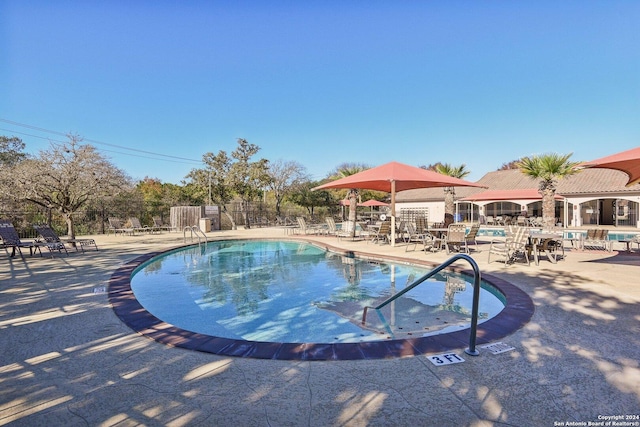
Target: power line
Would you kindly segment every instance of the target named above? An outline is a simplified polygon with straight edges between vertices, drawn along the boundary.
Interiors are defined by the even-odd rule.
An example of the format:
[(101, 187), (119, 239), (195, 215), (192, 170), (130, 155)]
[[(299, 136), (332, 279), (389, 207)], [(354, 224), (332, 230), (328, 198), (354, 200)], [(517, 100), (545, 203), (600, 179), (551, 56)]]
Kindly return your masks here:
[[(194, 162), (199, 164), (203, 161), (193, 159), (175, 156), (152, 152), (104, 142), (86, 138), (83, 138), (83, 141), (104, 145), (121, 149), (155, 156), (162, 157), (190, 162)], [(0, 121), (14, 125), (42, 132), (63, 136), (67, 136), (67, 134), (61, 132), (21, 123), (6, 119), (0, 118)], [(44, 138), (33, 135), (28, 135), (33, 137)]]
[[(194, 160), (182, 161), (177, 160), (162, 158), (156, 158), (140, 155), (139, 154), (125, 153), (113, 150), (109, 150), (101, 148), (96, 148), (103, 152), (114, 153), (132, 157), (135, 157), (153, 160), (163, 161), (176, 163), (189, 164), (198, 163), (196, 164), (200, 164), (203, 162)], [(0, 130), (8, 132), (15, 134), (23, 135), (46, 140), (51, 142), (66, 143), (63, 141), (41, 136), (13, 130), (12, 129), (0, 128)]]

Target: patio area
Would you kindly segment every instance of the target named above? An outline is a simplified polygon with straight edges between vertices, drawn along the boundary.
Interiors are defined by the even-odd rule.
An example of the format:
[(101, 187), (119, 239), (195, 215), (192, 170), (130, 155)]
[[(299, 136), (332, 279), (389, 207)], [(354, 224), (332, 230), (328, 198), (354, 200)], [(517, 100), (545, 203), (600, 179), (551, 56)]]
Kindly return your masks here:
[[(640, 288), (636, 282), (640, 269), (640, 252), (627, 253), (617, 241), (613, 252), (567, 248), (566, 257), (555, 264), (542, 259), (539, 265), (487, 263), (488, 241), (479, 241), (479, 251), (470, 253), (483, 272), (507, 281), (525, 291), (535, 303), (535, 314), (526, 326), (500, 341), (514, 349), (497, 354), (482, 349), (476, 358), (457, 348), (454, 352), (465, 362), (436, 367), (425, 355), (394, 359), (343, 361), (288, 361), (225, 357), (166, 346), (132, 332), (114, 313), (107, 299), (107, 282), (118, 267), (140, 255), (183, 245), (183, 234), (165, 233), (153, 235), (119, 236), (93, 236), (100, 250), (66, 256), (11, 258), (0, 254), (0, 425), (33, 426), (65, 425), (172, 426), (184, 425), (293, 426), (433, 425), (480, 426), (504, 425), (550, 426), (556, 423), (612, 421), (611, 416), (637, 416), (617, 421), (640, 422)], [(405, 252), (404, 244), (393, 247), (326, 236), (288, 235), (280, 227), (207, 233), (209, 239), (262, 237), (313, 240), (351, 251), (441, 263), (451, 256), (444, 253)]]

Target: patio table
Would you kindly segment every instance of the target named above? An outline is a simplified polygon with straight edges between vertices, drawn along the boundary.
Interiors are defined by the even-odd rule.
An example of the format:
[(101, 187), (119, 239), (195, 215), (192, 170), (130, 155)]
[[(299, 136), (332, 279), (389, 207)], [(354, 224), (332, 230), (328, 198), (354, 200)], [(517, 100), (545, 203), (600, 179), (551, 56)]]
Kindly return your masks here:
[[(539, 260), (540, 252), (545, 250), (539, 248), (544, 248), (545, 242), (550, 241), (554, 241), (558, 240), (562, 243), (563, 234), (559, 233), (531, 232), (529, 236), (530, 242), (532, 247), (532, 251), (534, 255), (535, 264), (539, 266)], [(547, 250), (547, 257), (551, 263), (557, 263), (557, 255), (552, 256), (549, 250)]]

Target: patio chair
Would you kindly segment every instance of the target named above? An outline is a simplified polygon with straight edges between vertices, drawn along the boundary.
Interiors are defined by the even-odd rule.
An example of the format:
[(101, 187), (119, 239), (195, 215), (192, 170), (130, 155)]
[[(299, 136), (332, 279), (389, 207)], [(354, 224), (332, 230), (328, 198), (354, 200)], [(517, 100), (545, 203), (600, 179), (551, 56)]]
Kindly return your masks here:
[(151, 232), (152, 230), (150, 227), (145, 225), (143, 226), (140, 221), (139, 218), (135, 217), (130, 217), (129, 219), (129, 223), (130, 223), (134, 234), (136, 231), (143, 232)]
[(448, 230), (443, 243), (448, 254), (453, 250), (459, 252), (463, 251), (467, 254), (468, 252), (467, 242), (465, 238), (466, 234), (466, 226), (461, 223), (455, 223), (449, 225)]
[(390, 243), (391, 241), (391, 224), (390, 220), (386, 220), (381, 222), (379, 227), (373, 235), (371, 241), (381, 243), (385, 242)]
[(414, 252), (419, 243), (423, 244), (424, 250), (426, 251), (428, 250), (435, 251), (439, 249), (438, 247), (441, 242), (441, 239), (438, 239), (430, 233), (426, 232), (422, 232), (418, 231), (416, 225), (412, 223), (408, 223), (406, 227), (407, 235), (407, 244), (405, 247), (405, 252), (407, 252), (409, 247), (413, 244), (413, 248)]
[(84, 246), (93, 246), (97, 252), (99, 250), (94, 239), (87, 238), (65, 239), (61, 239), (54, 230), (45, 224), (37, 225), (33, 225), (34, 229), (38, 232), (39, 238), (35, 241), (43, 241), (52, 244), (61, 244), (64, 249), (64, 244), (71, 244), (78, 252), (78, 247), (84, 254)]
[[(559, 235), (559, 238), (537, 238), (536, 240), (537, 233), (533, 233), (529, 235), (532, 237), (530, 242), (532, 249), (535, 249), (537, 258), (538, 259), (542, 253), (546, 253), (547, 257), (551, 262), (556, 263), (560, 256), (564, 259), (565, 255), (562, 235)], [(534, 243), (536, 248), (533, 248)]]
[(396, 239), (399, 239), (406, 243), (408, 242), (407, 222), (402, 220), (400, 222), (396, 224)]
[(427, 219), (424, 217), (416, 217), (415, 220), (416, 231), (419, 233), (424, 233), (426, 232), (428, 228)]
[(502, 242), (491, 241), (488, 257), (488, 263), (491, 263), (491, 255), (496, 255), (504, 258), (505, 265), (515, 262), (518, 257), (523, 257), (527, 261), (527, 265), (530, 265), (529, 253), (531, 249), (529, 246), (529, 227), (511, 227), (505, 230), (506, 235), (505, 240)]
[(480, 227), (480, 223), (473, 223), (469, 231), (465, 236), (466, 245), (466, 250), (467, 254), (469, 251), (468, 244), (473, 243), (476, 251), (477, 251), (478, 245), (477, 241), (477, 237)]
[[(7, 220), (0, 220), (0, 238), (3, 240), (1, 245), (9, 255), (10, 257), (14, 257), (17, 251), (23, 259), (24, 257), (20, 248), (29, 248), (31, 256), (37, 250), (42, 257), (41, 247), (46, 245), (45, 243), (29, 242), (22, 242), (15, 228), (11, 222)], [(12, 248), (11, 254), (9, 254), (8, 248)]]
[(129, 234), (133, 236), (134, 232), (133, 228), (127, 228), (123, 227), (119, 219), (110, 217), (111, 218), (108, 218), (109, 225), (109, 229), (107, 230), (107, 234), (109, 234), (109, 232), (113, 232), (116, 235), (120, 233), (121, 234)]
[(496, 224), (495, 220), (493, 216), (487, 216), (486, 219), (486, 225), (491, 226), (497, 225)]
[(161, 218), (157, 217), (153, 217), (153, 223), (154, 223), (152, 227), (154, 230), (160, 231), (164, 230), (168, 231), (172, 231), (172, 227), (168, 224), (164, 224)]
[(356, 228), (358, 236), (359, 237), (365, 240), (369, 240), (371, 238), (372, 234), (372, 233), (368, 228), (366, 224), (361, 222), (357, 222), (357, 228)]

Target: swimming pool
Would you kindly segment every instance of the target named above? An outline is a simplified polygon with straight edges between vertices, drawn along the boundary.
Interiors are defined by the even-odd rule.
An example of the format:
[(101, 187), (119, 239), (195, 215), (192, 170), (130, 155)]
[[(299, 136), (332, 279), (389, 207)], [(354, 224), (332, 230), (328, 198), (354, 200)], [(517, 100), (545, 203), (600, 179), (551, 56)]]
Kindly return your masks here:
[[(116, 272), (110, 281), (109, 296), (117, 315), (136, 331), (168, 344), (225, 355), (271, 358), (298, 358), (316, 360), (390, 357), (419, 354), (442, 347), (463, 348), (469, 336), (471, 281), (459, 273), (447, 272), (416, 288), (375, 316), (369, 315), (364, 328), (360, 327), (364, 305), (374, 305), (428, 271), (422, 267), (400, 263), (393, 264), (348, 253), (333, 252), (307, 243), (279, 241), (221, 241), (169, 251), (163, 254), (152, 254), (133, 261)], [(534, 308), (517, 288), (504, 282), (495, 287), (484, 283), (479, 319), (486, 332), (477, 334), (482, 340), (501, 335), (527, 322)], [(514, 308), (511, 303), (528, 307), (513, 323)], [(497, 320), (509, 318), (509, 325)]]

